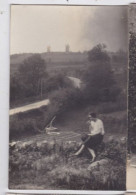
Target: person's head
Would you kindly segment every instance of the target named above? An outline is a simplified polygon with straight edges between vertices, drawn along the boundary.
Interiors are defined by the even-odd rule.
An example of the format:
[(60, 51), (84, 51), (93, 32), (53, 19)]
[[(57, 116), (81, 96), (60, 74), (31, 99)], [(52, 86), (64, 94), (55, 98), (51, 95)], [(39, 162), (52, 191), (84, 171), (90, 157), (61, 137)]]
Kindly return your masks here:
[(96, 121), (97, 117), (96, 113), (92, 112), (91, 114), (90, 112), (88, 116), (89, 120)]

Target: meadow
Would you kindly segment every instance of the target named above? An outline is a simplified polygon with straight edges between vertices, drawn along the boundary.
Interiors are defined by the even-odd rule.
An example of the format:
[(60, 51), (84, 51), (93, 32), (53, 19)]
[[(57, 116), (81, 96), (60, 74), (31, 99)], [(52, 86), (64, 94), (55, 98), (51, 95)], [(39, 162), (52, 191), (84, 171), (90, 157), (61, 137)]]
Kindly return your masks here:
[[(102, 112), (98, 117), (103, 120), (106, 134), (105, 133), (104, 142), (99, 147), (97, 153), (97, 157), (94, 163), (90, 164), (91, 157), (87, 152), (78, 157), (71, 157), (71, 154), (77, 151), (81, 143), (80, 138), (69, 138), (57, 139), (57, 136), (51, 136), (50, 141), (44, 131), (41, 134), (41, 138), (37, 140), (36, 136), (40, 133), (31, 133), (27, 136), (18, 136), (13, 146), (10, 146), (9, 178), (10, 188), (21, 189), (28, 189), (32, 188), (43, 189), (63, 189), (96, 190), (125, 190), (126, 158), (126, 142), (127, 122), (126, 124), (127, 114), (125, 110), (115, 112), (111, 112), (112, 109), (107, 110), (105, 104), (94, 108)], [(84, 126), (88, 109), (88, 107), (85, 108), (75, 109), (76, 111), (63, 113), (63, 118), (61, 114), (56, 120), (55, 125), (60, 129), (60, 133), (73, 131), (80, 134), (89, 131)], [(31, 137), (35, 135), (35, 139)]]
[(10, 158), (9, 171), (10, 175), (9, 180), (11, 189), (29, 189), (33, 188), (38, 189), (55, 189), (88, 190), (125, 190), (125, 171), (126, 157), (125, 155), (126, 145), (125, 141), (117, 140), (112, 139), (106, 142), (104, 146), (99, 148), (97, 152), (97, 158), (95, 162), (91, 164), (90, 162), (91, 158), (86, 153), (84, 156), (76, 157), (69, 156), (74, 153), (79, 147), (80, 143), (76, 142), (63, 142), (59, 143), (55, 140), (49, 143), (47, 142), (38, 143), (34, 142), (30, 144), (29, 142), (24, 144), (18, 143), (13, 147), (10, 148)]

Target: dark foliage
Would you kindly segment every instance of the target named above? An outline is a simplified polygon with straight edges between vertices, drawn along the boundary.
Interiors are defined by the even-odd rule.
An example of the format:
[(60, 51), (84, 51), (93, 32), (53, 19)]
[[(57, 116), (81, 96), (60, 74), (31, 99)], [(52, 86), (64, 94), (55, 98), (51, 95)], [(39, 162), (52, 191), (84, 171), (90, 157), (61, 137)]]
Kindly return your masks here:
[(46, 79), (47, 75), (46, 70), (46, 64), (39, 54), (36, 54), (24, 60), (22, 64), (18, 65), (18, 72), (12, 75), (11, 74), (10, 87), (10, 100), (11, 104), (16, 101), (18, 100), (22, 100), (22, 102), (24, 98), (27, 98), (39, 95), (41, 94), (41, 86), (44, 79)]
[(126, 160), (125, 155), (125, 151), (126, 147), (125, 143), (120, 143), (117, 141), (110, 141), (105, 144), (105, 148), (98, 154), (97, 159), (101, 163), (101, 159), (105, 159), (103, 164), (96, 164), (91, 170), (87, 170), (90, 165), (90, 158), (86, 156), (78, 158), (71, 158), (69, 155), (76, 151), (80, 144), (75, 142), (76, 143), (63, 142), (59, 143), (55, 141), (51, 143), (46, 142), (42, 143), (38, 143), (34, 142), (30, 143), (19, 143), (14, 146), (10, 148), (10, 163), (9, 167), (10, 175), (10, 188), (21, 188), (18, 186), (23, 186), (24, 189), (28, 189), (27, 184), (32, 185), (36, 184), (43, 189), (52, 189), (87, 190), (125, 190), (125, 186), (126, 182), (125, 180), (126, 176), (125, 167)]
[(110, 58), (106, 50), (106, 45), (104, 44), (100, 44), (96, 45), (93, 49), (88, 52), (88, 58), (90, 62), (102, 61), (103, 62), (109, 62), (110, 60)]
[(41, 59), (40, 55), (35, 55), (27, 59), (19, 66), (18, 73), (11, 75), (10, 96), (10, 101), (11, 107), (14, 107), (19, 105), (28, 104), (35, 101), (43, 99), (48, 98), (51, 92), (51, 94), (56, 92), (56, 90), (60, 91), (60, 89), (72, 88), (73, 85), (70, 80), (64, 75), (60, 73), (49, 75), (46, 72), (46, 66), (45, 61)]
[(131, 149), (131, 151), (136, 153), (136, 119), (135, 121), (136, 117), (136, 33), (130, 32), (129, 49), (129, 100), (128, 98), (129, 102), (128, 107), (129, 108), (128, 117), (128, 127), (129, 131), (128, 142), (129, 143), (128, 145), (129, 153)]
[(66, 88), (71, 87), (73, 86), (69, 79), (64, 75), (60, 73), (55, 73), (57, 74), (49, 75), (49, 76), (45, 81), (43, 85), (43, 93), (49, 93), (55, 90), (63, 89)]
[(97, 103), (103, 101), (115, 101), (120, 92), (120, 89), (117, 87), (112, 69), (111, 67), (110, 58), (105, 48), (107, 47), (103, 44), (98, 44), (100, 45), (95, 46), (92, 50), (88, 52), (88, 56), (90, 63), (90, 65), (86, 71), (84, 75), (84, 80), (86, 84), (84, 91), (84, 95), (86, 99), (92, 102), (92, 103), (97, 102)]

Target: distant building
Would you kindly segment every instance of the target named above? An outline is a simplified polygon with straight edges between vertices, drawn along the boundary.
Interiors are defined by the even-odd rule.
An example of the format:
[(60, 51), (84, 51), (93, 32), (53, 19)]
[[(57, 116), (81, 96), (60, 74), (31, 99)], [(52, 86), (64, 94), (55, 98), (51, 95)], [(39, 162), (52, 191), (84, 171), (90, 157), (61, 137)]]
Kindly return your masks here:
[(51, 47), (49, 45), (47, 48), (47, 52), (51, 52)]
[(70, 63), (75, 64), (81, 64), (85, 62), (88, 62), (88, 57), (87, 52), (74, 52), (70, 51), (70, 47), (69, 44), (66, 44), (65, 46), (65, 50), (61, 52), (59, 51), (55, 52), (57, 51), (51, 51), (51, 47), (49, 45), (47, 48), (47, 52), (43, 53), (42, 56), (42, 57), (47, 63), (52, 64), (72, 64)]
[(67, 44), (65, 49), (66, 53), (69, 53), (70, 51), (70, 46)]

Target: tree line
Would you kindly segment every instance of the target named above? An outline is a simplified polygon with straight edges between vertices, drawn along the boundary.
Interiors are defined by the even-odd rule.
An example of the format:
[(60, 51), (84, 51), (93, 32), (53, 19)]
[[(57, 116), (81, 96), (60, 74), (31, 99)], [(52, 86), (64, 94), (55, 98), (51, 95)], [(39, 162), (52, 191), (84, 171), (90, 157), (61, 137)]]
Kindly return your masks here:
[[(11, 107), (14, 103), (19, 102), (29, 99), (33, 100), (35, 99), (39, 100), (39, 99), (48, 97), (54, 93), (54, 91), (59, 90), (59, 94), (63, 89), (69, 88), (68, 89), (72, 88), (72, 84), (68, 78), (62, 73), (58, 73), (51, 75), (47, 72), (47, 66), (46, 61), (42, 59), (40, 54), (35, 54), (30, 57), (26, 59), (22, 63), (18, 65), (18, 70), (15, 74), (11, 75), (10, 84), (10, 99)], [(98, 44), (88, 52), (88, 58), (90, 65), (85, 67), (84, 71), (79, 74), (82, 74), (83, 83), (85, 84), (83, 88), (77, 94), (77, 99), (83, 99), (80, 101), (92, 102), (92, 103), (96, 102), (105, 101), (114, 101), (120, 93), (120, 90), (115, 81), (114, 74), (111, 67), (111, 59), (106, 49), (106, 44)]]

